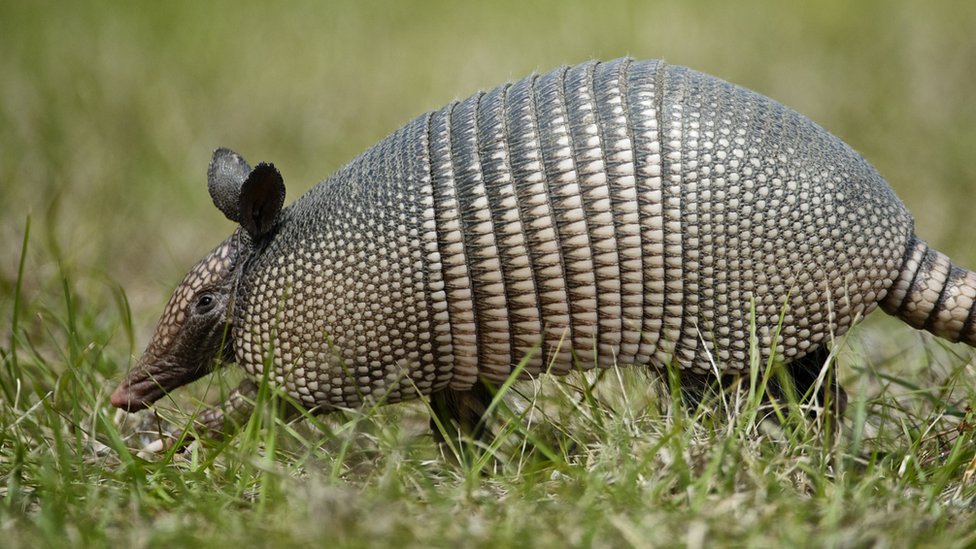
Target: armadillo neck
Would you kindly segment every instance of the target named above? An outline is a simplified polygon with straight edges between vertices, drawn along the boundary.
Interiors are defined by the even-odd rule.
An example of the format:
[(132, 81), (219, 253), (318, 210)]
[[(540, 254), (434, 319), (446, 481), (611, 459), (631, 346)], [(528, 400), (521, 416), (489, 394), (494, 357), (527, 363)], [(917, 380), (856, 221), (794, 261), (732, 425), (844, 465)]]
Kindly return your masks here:
[(976, 273), (952, 264), (947, 256), (929, 247), (924, 241), (914, 237), (909, 241), (902, 267), (895, 282), (879, 306), (886, 312), (900, 318), (913, 327), (926, 330), (938, 336), (954, 341), (960, 341), (976, 347), (976, 309), (973, 305), (976, 300)]

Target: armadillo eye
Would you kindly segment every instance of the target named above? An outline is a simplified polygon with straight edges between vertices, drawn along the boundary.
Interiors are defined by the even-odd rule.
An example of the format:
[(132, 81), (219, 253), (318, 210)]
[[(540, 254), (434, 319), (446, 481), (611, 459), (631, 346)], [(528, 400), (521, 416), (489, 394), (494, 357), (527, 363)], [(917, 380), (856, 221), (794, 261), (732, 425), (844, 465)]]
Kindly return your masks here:
[(207, 312), (212, 309), (216, 301), (213, 295), (208, 293), (206, 293), (201, 296), (196, 304), (195, 308), (197, 313), (203, 313)]

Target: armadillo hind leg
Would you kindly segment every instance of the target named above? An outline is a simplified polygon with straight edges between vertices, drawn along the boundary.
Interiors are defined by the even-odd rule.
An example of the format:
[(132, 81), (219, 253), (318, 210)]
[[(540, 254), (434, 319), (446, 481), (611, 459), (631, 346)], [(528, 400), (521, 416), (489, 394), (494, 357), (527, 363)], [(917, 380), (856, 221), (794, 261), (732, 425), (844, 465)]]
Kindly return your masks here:
[(435, 441), (442, 446), (454, 446), (459, 450), (469, 441), (477, 442), (490, 439), (493, 435), (487, 427), (487, 420), (485, 416), (493, 398), (493, 392), (481, 381), (474, 383), (470, 390), (460, 391), (449, 389), (441, 390), (431, 395), (432, 416), (430, 425)]
[[(786, 384), (774, 376), (767, 386), (766, 399), (774, 399), (782, 403), (793, 401), (803, 404), (811, 404), (820, 409), (829, 409), (838, 417), (842, 417), (847, 407), (848, 398), (846, 392), (837, 380), (833, 368), (826, 372), (821, 383), (820, 379), (821, 373), (827, 365), (831, 350), (824, 343), (807, 354), (786, 364), (784, 374), (789, 378)], [(704, 403), (708, 404), (717, 394), (718, 390), (733, 390), (742, 383), (742, 374), (727, 374), (716, 380), (715, 375), (703, 375), (685, 372), (671, 371), (670, 374), (679, 376), (680, 397), (682, 404), (688, 411), (693, 413)]]
[(879, 306), (886, 312), (900, 318), (913, 327), (926, 330), (938, 336), (957, 342), (961, 341), (971, 346), (976, 346), (976, 273), (952, 264), (947, 256), (929, 247), (923, 240), (913, 237), (909, 242), (897, 279)]
[[(815, 405), (817, 409), (827, 411), (833, 414), (835, 418), (841, 418), (845, 413), (848, 402), (848, 395), (836, 378), (836, 368), (829, 368), (830, 349), (824, 344), (808, 354), (798, 359), (786, 364), (786, 372), (790, 379), (794, 398), (797, 402)], [(785, 392), (787, 388), (774, 378), (769, 389), (773, 396), (782, 401), (793, 400)]]

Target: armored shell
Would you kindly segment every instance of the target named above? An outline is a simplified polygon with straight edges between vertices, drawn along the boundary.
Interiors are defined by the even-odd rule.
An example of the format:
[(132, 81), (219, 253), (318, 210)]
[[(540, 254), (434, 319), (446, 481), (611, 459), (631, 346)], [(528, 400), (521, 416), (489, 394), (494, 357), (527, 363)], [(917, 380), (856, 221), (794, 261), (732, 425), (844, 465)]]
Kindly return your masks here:
[[(266, 376), (312, 410), (357, 406), (368, 400), (393, 402), (426, 394), (471, 392), (480, 381), (502, 382), (523, 359), (525, 375), (632, 364), (681, 369), (683, 382), (740, 372), (748, 365), (753, 324), (763, 365), (770, 355), (794, 365), (809, 355), (825, 359), (825, 345), (879, 305), (917, 327), (972, 344), (976, 275), (953, 265), (914, 236), (913, 218), (874, 168), (847, 145), (805, 117), (766, 97), (699, 72), (659, 62), (622, 59), (562, 68), (483, 92), (412, 120), (281, 211), (285, 187), (273, 164), (251, 169), (237, 154), (218, 149), (210, 169), (210, 188), (217, 207), (243, 226), (191, 272), (183, 286), (200, 277), (213, 283), (178, 289), (144, 358), (113, 396), (113, 404), (135, 410), (163, 394), (145, 389), (163, 364), (189, 365), (186, 349), (209, 348), (201, 344), (162, 345), (161, 338), (201, 331), (186, 328), (182, 319), (207, 314), (207, 345), (215, 345), (213, 322), (230, 322), (230, 344), (207, 356), (235, 361), (254, 377)], [(209, 290), (225, 297), (224, 318), (201, 306)], [(203, 373), (199, 368), (161, 386), (166, 391)]]
[(654, 62), (618, 61), (563, 68), (485, 92), (415, 119), (303, 196), (283, 213), (279, 231), (242, 277), (234, 330), (239, 364), (259, 376), (270, 348), (274, 379), (309, 406), (357, 406), (369, 394), (392, 402), (445, 388), (468, 390), (479, 376), (500, 383), (528, 355), (527, 374), (633, 363), (662, 367), (671, 364), (703, 374), (746, 366), (753, 309), (760, 350), (792, 360), (842, 332), (875, 307), (896, 278), (913, 231), (913, 219), (877, 172), (851, 148), (806, 118), (765, 97), (695, 71)]

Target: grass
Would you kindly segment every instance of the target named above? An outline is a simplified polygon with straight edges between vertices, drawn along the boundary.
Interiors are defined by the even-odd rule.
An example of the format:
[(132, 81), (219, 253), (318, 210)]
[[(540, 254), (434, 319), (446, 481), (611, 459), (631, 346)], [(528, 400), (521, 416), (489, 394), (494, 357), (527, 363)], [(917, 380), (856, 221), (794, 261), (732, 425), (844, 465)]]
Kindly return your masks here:
[(238, 374), (230, 368), (177, 393), (154, 413), (121, 418), (108, 406), (108, 394), (145, 343), (167, 296), (186, 268), (231, 230), (203, 191), (204, 168), (214, 146), (230, 145), (254, 160), (271, 159), (284, 171), (290, 199), (417, 113), (525, 73), (592, 57), (656, 57), (706, 70), (775, 97), (827, 126), (870, 158), (916, 215), (920, 234), (964, 265), (976, 265), (971, 208), (976, 137), (974, 6), (959, 2), (829, 1), (810, 6), (755, 0), (733, 2), (484, 3), (295, 2), (274, 9), (258, 3), (0, 3), (0, 293), (0, 547), (321, 546), (700, 546), (965, 547), (975, 545), (972, 352), (914, 332), (875, 314), (840, 346), (837, 362), (852, 399), (848, 416), (830, 444), (801, 410), (787, 406), (779, 428), (757, 421), (758, 398), (729, 396), (730, 414), (689, 413), (671, 402), (669, 385), (638, 369), (513, 385), (492, 424), (500, 458), (455, 465), (431, 442), (424, 403), (395, 405), (282, 424), (270, 411), (274, 397), (236, 439), (153, 456), (138, 454), (160, 424), (183, 426), (198, 408), (235, 384)]
[[(694, 414), (674, 405), (667, 384), (635, 368), (513, 385), (499, 404), (492, 426), (497, 438), (488, 441), (498, 458), (456, 463), (441, 453), (428, 434), (423, 403), (372, 408), (284, 424), (276, 418), (272, 396), (237, 438), (146, 457), (137, 451), (164, 425), (185, 426), (198, 408), (196, 399), (208, 386), (233, 384), (232, 370), (200, 382), (153, 413), (122, 418), (106, 405), (110, 382), (122, 368), (132, 329), (125, 293), (110, 283), (80, 296), (76, 289), (87, 277), (60, 266), (41, 282), (52, 302), (23, 300), (24, 277), (17, 279), (9, 341), (4, 343), (0, 381), (0, 529), (6, 547), (79, 546), (315, 546), (590, 546), (599, 547), (679, 545), (965, 547), (973, 544), (976, 454), (968, 405), (974, 398), (967, 360), (932, 342), (921, 365), (902, 355), (885, 364), (863, 363), (845, 377), (855, 397), (847, 419), (832, 443), (824, 441), (824, 428), (793, 404), (779, 411), (780, 424), (758, 421), (764, 376), (749, 380), (755, 391), (731, 394)], [(23, 249), (31, 253), (34, 244), (26, 227)]]

